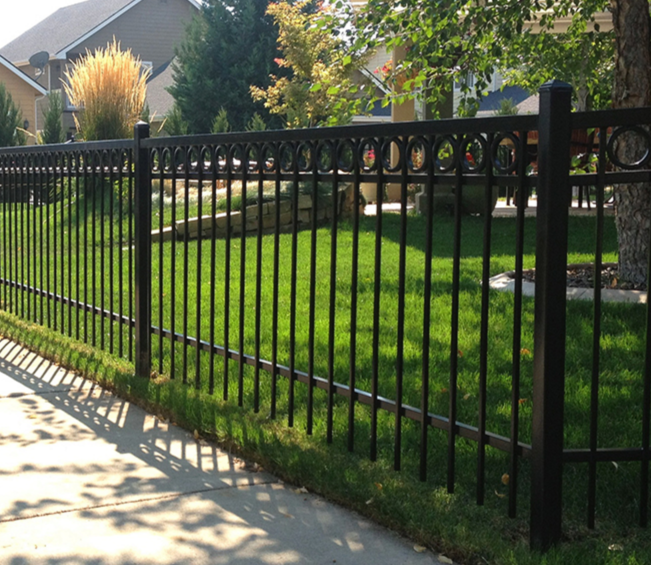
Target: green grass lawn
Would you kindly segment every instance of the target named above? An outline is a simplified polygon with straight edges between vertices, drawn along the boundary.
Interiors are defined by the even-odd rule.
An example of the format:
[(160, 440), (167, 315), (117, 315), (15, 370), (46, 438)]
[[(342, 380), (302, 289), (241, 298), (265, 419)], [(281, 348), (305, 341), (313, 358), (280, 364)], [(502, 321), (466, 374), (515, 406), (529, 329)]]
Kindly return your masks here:
[[(599, 464), (597, 530), (586, 530), (587, 465), (567, 465), (565, 475), (565, 531), (572, 540), (542, 559), (527, 550), (529, 462), (521, 461), (518, 519), (507, 519), (507, 489), (501, 478), (508, 469), (508, 454), (487, 448), (486, 501), (482, 508), (475, 505), (477, 445), (458, 438), (455, 495), (446, 492), (447, 435), (430, 429), (428, 480), (418, 482), (419, 428), (415, 422), (403, 420), (402, 472), (393, 472), (394, 415), (379, 413), (378, 462), (370, 462), (370, 409), (357, 405), (355, 416), (355, 451), (346, 451), (348, 402), (337, 398), (334, 414), (334, 444), (326, 443), (326, 393), (315, 390), (313, 438), (305, 435), (307, 394), (305, 384), (296, 384), (295, 427), (288, 429), (288, 384), (279, 378), (277, 420), (269, 420), (271, 393), (269, 373), (261, 372), (260, 413), (253, 413), (254, 370), (243, 367), (243, 409), (237, 408), (239, 365), (229, 362), (229, 402), (221, 401), (224, 384), (223, 358), (201, 353), (199, 360), (200, 391), (181, 384), (184, 378), (195, 383), (195, 349), (174, 345), (175, 371), (171, 374), (171, 344), (153, 335), (154, 369), (161, 374), (151, 382), (134, 379), (132, 366), (123, 359), (93, 351), (52, 331), (18, 322), (6, 313), (0, 320), (0, 331), (112, 383), (113, 388), (171, 416), (179, 423), (232, 446), (292, 482), (305, 486), (356, 509), (466, 563), (644, 563), (651, 550), (649, 532), (637, 528), (639, 464)], [(224, 344), (225, 290), (230, 289), (229, 348), (239, 349), (240, 268), (244, 257), (244, 353), (254, 355), (255, 341), (257, 239), (246, 237), (244, 256), (240, 237), (231, 240), (231, 277), (225, 280), (226, 241), (167, 242), (153, 247), (153, 323), (182, 333), (187, 302), (187, 334), (208, 340), (213, 322), (217, 344)], [(84, 300), (83, 286), (95, 291), (95, 304), (116, 310), (121, 295), (125, 314), (128, 309), (126, 226), (120, 241), (118, 224), (96, 218), (94, 246), (91, 214), (86, 220), (74, 205), (36, 209), (23, 205), (22, 218), (36, 218), (36, 234), (19, 237), (20, 253), (40, 252), (41, 226), (49, 226), (51, 243), (54, 239), (54, 216), (64, 229), (46, 255), (57, 260), (57, 292)], [(639, 447), (641, 440), (645, 308), (639, 306), (605, 304), (603, 324), (599, 446)], [(467, 217), (462, 227), (458, 363), (458, 420), (477, 426), (478, 398), (483, 219)], [(447, 417), (449, 397), (453, 219), (442, 217), (435, 219), (430, 344), (430, 411)], [(420, 406), (426, 227), (423, 218), (409, 215), (406, 252), (403, 403)], [(569, 302), (565, 427), (567, 448), (588, 447), (588, 413), (592, 353), (592, 303)], [(513, 328), (513, 295), (491, 291), (489, 309), (487, 430), (509, 435)], [(396, 399), (396, 373), (400, 216), (385, 214), (383, 227), (379, 356), (379, 394)], [(357, 338), (355, 373), (357, 388), (371, 391), (375, 218), (360, 219)], [(343, 222), (337, 235), (337, 264), (334, 379), (347, 384), (350, 373), (352, 226)], [(325, 378), (328, 373), (331, 232), (320, 227), (316, 238), (315, 374)], [(296, 276), (296, 368), (307, 372), (311, 232), (298, 233), (298, 266)], [(292, 235), (280, 236), (278, 362), (289, 366)], [(521, 407), (521, 441), (530, 442), (533, 300), (525, 299), (523, 307)], [(271, 360), (274, 237), (265, 235), (262, 242), (261, 305), (261, 357)], [(514, 269), (515, 219), (493, 219), (490, 273)], [(583, 262), (593, 259), (595, 218), (571, 217), (568, 261)], [(109, 349), (112, 326), (115, 353), (121, 334), (127, 358), (128, 329), (88, 318), (88, 334)], [(526, 219), (524, 268), (534, 266), (535, 217)], [(57, 329), (76, 335), (76, 313), (57, 307)], [(616, 235), (612, 219), (606, 219), (605, 260), (616, 259)], [(27, 283), (41, 286), (40, 260), (33, 262)], [(207, 395), (209, 363), (215, 363), (215, 395)], [(15, 227), (16, 215), (4, 209), (3, 222)], [(31, 320), (48, 323), (40, 318), (39, 298)], [(624, 551), (609, 551), (611, 544), (622, 544)], [(85, 330), (83, 313), (80, 317), (80, 336)], [(209, 276), (214, 255), (215, 280)], [(77, 224), (81, 242), (77, 256)], [(187, 296), (182, 286), (187, 276)]]

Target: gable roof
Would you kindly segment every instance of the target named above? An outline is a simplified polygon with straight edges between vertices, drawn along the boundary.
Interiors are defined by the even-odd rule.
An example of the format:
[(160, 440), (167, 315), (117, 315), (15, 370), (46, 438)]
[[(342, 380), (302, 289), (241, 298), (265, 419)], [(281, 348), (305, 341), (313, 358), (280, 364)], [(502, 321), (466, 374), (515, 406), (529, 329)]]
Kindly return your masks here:
[[(87, 0), (80, 3), (61, 8), (8, 44), (0, 49), (0, 55), (16, 64), (26, 63), (33, 54), (42, 51), (47, 51), (51, 58), (62, 59), (66, 58), (67, 52), (141, 2), (143, 0)], [(198, 0), (186, 0), (196, 7), (200, 7)]]
[(43, 95), (47, 95), (46, 89), (33, 79), (25, 73), (19, 69), (9, 61), (0, 55), (0, 65), (6, 68), (28, 84), (36, 90)]
[(172, 61), (170, 61), (158, 68), (148, 81), (147, 86), (146, 102), (149, 106), (150, 114), (158, 121), (162, 120), (174, 106), (174, 98), (166, 89), (174, 84), (173, 76)]
[(480, 100), (479, 112), (491, 112), (500, 108), (501, 101), (507, 99), (511, 99), (515, 105), (519, 104), (530, 96), (529, 92), (518, 86), (504, 86), (503, 88), (492, 92)]

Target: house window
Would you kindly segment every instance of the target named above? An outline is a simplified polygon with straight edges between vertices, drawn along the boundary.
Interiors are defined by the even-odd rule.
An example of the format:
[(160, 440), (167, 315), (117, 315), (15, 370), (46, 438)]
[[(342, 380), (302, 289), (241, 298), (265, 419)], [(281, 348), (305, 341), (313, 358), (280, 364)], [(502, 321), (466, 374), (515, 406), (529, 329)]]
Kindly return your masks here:
[(153, 62), (149, 61), (141, 61), (141, 66), (142, 72), (145, 72), (146, 69), (149, 69), (151, 73), (153, 70)]
[(72, 104), (64, 90), (62, 88), (62, 96), (65, 102), (65, 109), (68, 111), (74, 111), (78, 110), (78, 107)]
[(473, 73), (468, 73), (458, 79), (454, 81), (454, 91), (460, 91), (463, 85), (467, 86), (469, 88), (473, 88), (475, 80)]

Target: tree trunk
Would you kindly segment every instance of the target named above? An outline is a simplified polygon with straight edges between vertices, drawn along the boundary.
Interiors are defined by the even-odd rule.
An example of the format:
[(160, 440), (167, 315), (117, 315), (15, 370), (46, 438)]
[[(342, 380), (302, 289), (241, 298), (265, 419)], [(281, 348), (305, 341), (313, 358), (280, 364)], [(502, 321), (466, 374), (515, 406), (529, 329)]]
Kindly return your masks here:
[[(615, 75), (613, 93), (613, 107), (618, 108), (626, 108), (651, 106), (651, 46), (649, 6), (649, 0), (611, 0), (611, 5), (616, 40)], [(619, 260), (620, 278), (637, 283), (646, 282), (646, 277), (651, 209), (651, 185), (643, 183), (620, 185), (615, 187), (615, 204), (616, 222), (619, 245)], [(616, 148), (617, 156), (621, 162), (627, 163), (636, 162), (648, 149), (639, 135), (627, 134), (621, 136)]]

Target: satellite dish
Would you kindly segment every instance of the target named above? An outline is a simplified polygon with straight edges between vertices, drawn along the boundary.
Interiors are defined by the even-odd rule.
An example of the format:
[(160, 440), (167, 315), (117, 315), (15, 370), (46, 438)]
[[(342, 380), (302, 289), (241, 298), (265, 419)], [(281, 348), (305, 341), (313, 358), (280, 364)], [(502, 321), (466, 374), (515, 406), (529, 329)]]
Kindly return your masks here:
[(29, 60), (30, 65), (38, 70), (37, 78), (43, 74), (45, 66), (49, 63), (49, 53), (46, 51), (41, 51), (31, 56)]

